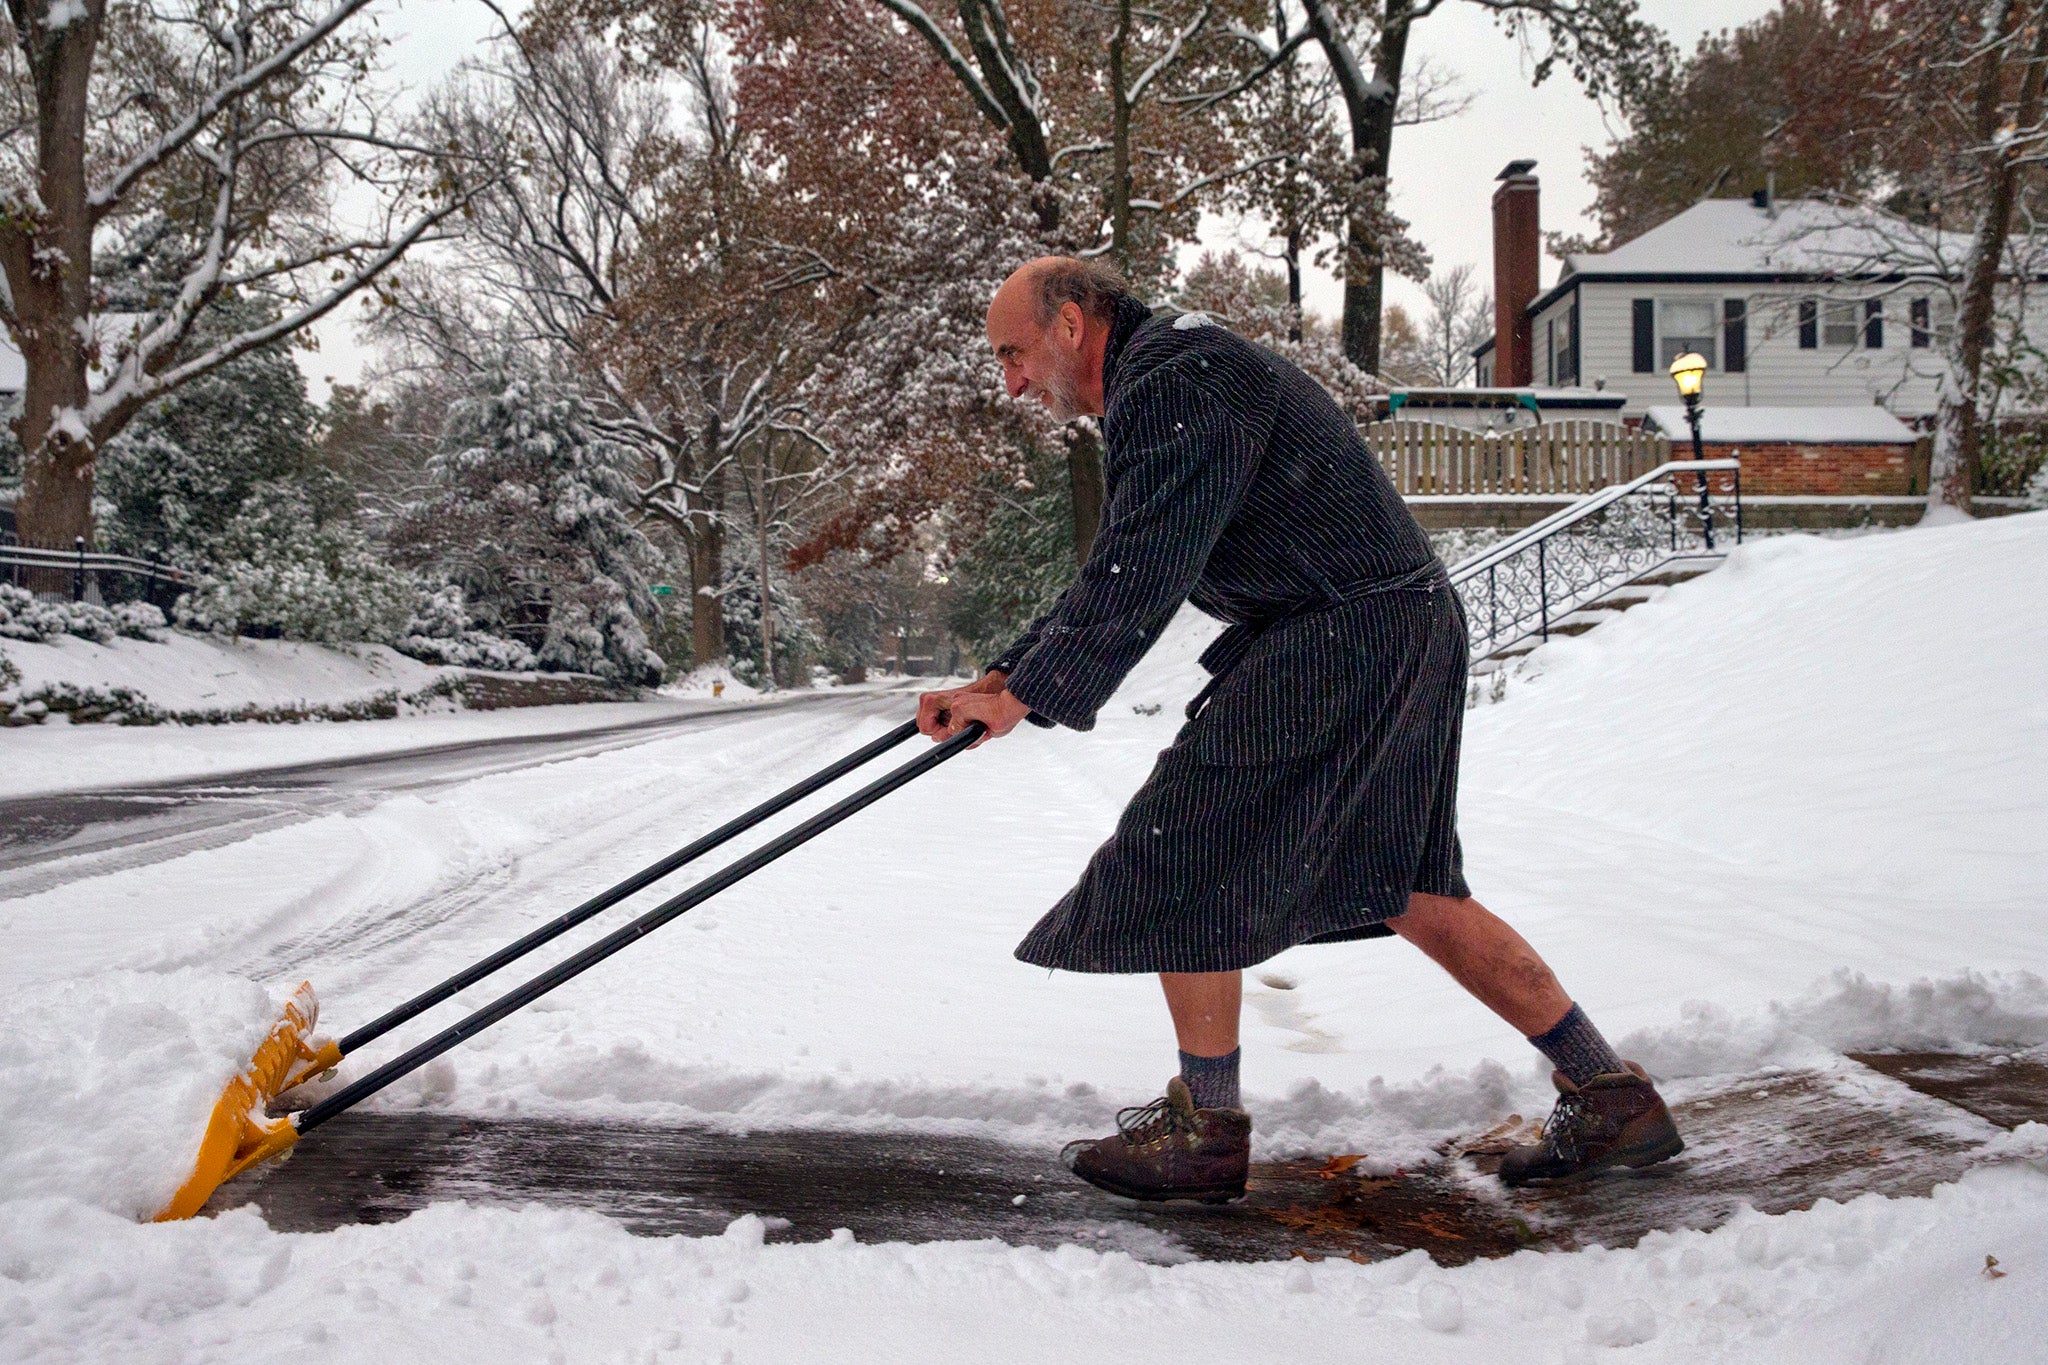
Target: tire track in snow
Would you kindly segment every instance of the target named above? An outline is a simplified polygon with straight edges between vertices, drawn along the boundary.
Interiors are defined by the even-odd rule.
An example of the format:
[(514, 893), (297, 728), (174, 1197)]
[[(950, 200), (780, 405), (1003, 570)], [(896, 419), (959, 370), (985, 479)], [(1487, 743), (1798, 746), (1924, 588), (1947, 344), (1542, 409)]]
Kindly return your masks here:
[[(438, 793), (425, 803), (437, 813), (454, 813), (471, 803), (491, 814), (513, 795), (523, 825), (558, 831), (558, 837), (523, 849), (472, 843), (422, 891), (362, 898), (315, 924), (286, 929), (379, 861), (376, 848), (275, 915), (276, 936), (257, 947), (241, 939), (242, 955), (221, 964), (225, 970), (266, 980), (318, 971), (327, 978), (436, 979), (448, 969), (552, 918), (833, 757), (867, 717), (834, 710), (791, 726), (789, 716), (741, 716), (709, 733), (699, 730), (642, 744), (624, 772), (617, 751), (548, 762), (511, 774), (496, 774)], [(716, 853), (594, 921), (584, 936), (610, 928), (655, 895), (669, 894), (724, 862)], [(452, 923), (464, 927), (427, 954), (434, 965), (424, 969), (409, 949), (435, 940)], [(692, 817), (685, 824), (662, 798), (685, 786)], [(525, 805), (506, 787), (547, 786), (539, 805)], [(677, 750), (681, 772), (657, 758), (661, 750)], [(581, 777), (586, 762), (610, 769)], [(767, 733), (734, 737), (733, 728)]]

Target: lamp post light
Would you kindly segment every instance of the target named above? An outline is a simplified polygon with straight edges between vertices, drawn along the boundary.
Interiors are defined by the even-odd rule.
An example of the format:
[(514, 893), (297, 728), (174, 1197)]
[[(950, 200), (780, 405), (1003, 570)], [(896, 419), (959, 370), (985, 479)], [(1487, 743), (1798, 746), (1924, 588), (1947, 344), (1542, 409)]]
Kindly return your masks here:
[[(1702, 354), (1688, 352), (1679, 356), (1672, 362), (1669, 372), (1682, 398), (1690, 430), (1695, 461), (1704, 461), (1701, 427), (1701, 408), (1700, 399), (1708, 363)], [(1714, 531), (1706, 470), (1697, 471), (1699, 506), (1705, 547), (1710, 553), (1714, 548)]]

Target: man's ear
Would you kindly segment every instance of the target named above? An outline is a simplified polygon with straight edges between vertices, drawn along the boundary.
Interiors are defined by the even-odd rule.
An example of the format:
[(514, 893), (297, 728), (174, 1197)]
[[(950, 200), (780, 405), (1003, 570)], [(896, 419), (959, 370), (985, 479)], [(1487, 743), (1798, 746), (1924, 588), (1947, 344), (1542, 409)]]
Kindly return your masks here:
[(1085, 332), (1085, 315), (1077, 303), (1069, 301), (1062, 304), (1057, 317), (1055, 333), (1061, 344), (1071, 350), (1079, 351)]

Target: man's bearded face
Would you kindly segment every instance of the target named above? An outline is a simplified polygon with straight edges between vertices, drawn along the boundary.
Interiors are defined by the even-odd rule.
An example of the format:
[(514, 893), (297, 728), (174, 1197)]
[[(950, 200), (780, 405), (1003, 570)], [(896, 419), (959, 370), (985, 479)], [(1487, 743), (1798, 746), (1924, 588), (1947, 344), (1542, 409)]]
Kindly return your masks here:
[(1048, 326), (1038, 352), (1040, 378), (1027, 380), (1023, 396), (1038, 398), (1058, 422), (1071, 421), (1081, 414), (1081, 356), (1056, 344)]

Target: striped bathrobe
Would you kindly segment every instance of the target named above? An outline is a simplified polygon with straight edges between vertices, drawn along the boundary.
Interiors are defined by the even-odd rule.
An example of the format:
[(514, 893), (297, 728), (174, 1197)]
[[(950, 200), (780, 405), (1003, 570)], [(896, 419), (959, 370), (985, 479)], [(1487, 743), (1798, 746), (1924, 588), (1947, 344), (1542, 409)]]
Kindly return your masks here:
[(1157, 316), (1129, 300), (1119, 306), (1104, 361), (1106, 516), (1086, 564), (1050, 611), (993, 664), (1039, 724), (1091, 729), (1098, 711), (1186, 599), (1230, 625), (1201, 658), (1212, 681), (1188, 708), (1188, 720), (1073, 888), (1025, 938), (1016, 955), (1036, 965), (1086, 972), (1218, 971), (1250, 966), (1296, 944), (1380, 936), (1414, 891), (1466, 896), (1455, 818), (1456, 775), (1467, 666), (1465, 620), (1439, 560), (1352, 423), (1318, 384), (1288, 361), (1195, 314)]

